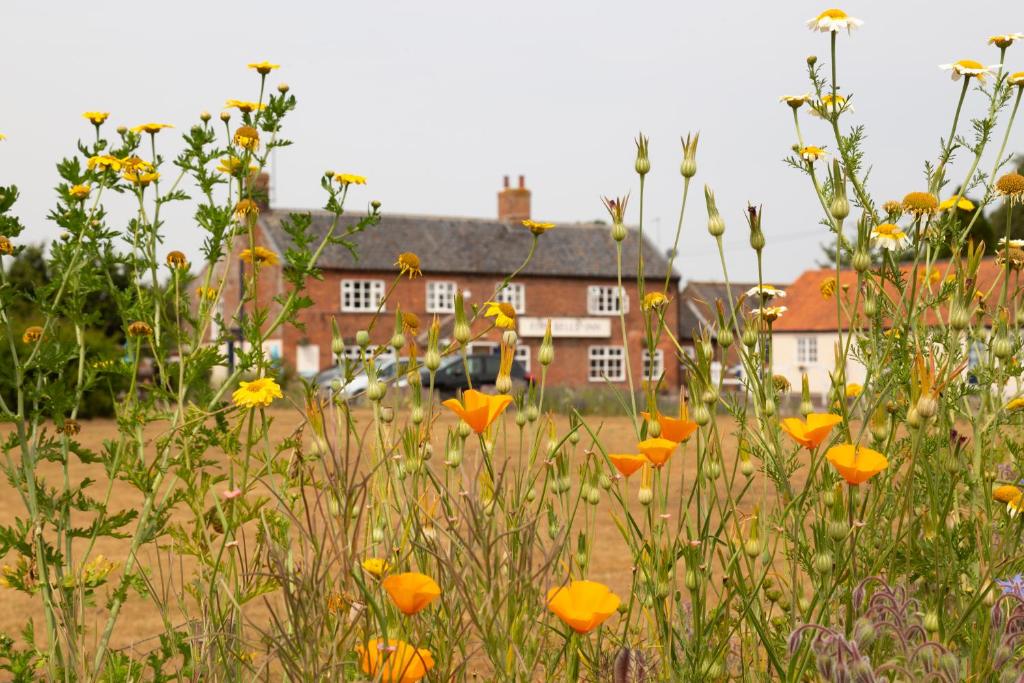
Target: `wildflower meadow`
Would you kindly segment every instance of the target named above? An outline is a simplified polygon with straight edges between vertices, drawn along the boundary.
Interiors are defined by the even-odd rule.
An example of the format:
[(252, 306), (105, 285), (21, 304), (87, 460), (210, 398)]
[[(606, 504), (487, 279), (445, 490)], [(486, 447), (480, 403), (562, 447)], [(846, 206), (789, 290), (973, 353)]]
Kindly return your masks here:
[[(718, 206), (712, 178), (700, 178), (698, 133), (683, 136), (678, 168), (652, 167), (647, 137), (637, 136), (634, 187), (605, 188), (609, 239), (623, 284), (623, 241), (644, 225), (645, 181), (651, 173), (680, 174), (676, 251), (716, 244), (725, 281), (733, 277), (721, 241), (726, 230), (743, 230), (757, 259), (756, 287), (711, 304), (715, 319), (688, 355), (664, 316), (679, 294), (636, 264), (646, 349), (671, 339), (686, 376), (682, 389), (628, 371), (627, 389), (605, 385), (615, 416), (555, 413), (545, 401), (547, 371), (559, 363), (559, 342), (548, 329), (525, 387), (511, 381), (518, 327), (515, 309), (495, 295), (456, 300), (453, 326), (404, 313), (393, 284), (431, 272), (430, 254), (399, 252), (373, 328), (393, 330), (390, 345), (406, 358), (399, 374), (383, 378), (369, 329), (334, 336), (332, 351), (348, 377), (366, 373), (363, 402), (290, 374), (267, 352), (265, 342), (312, 303), (308, 285), (322, 275), (317, 262), (327, 247), (357, 250), (350, 237), (375, 229), (387, 207), (366, 194), (373, 181), (342, 167), (318, 178), (331, 230), (314, 236), (308, 214), (292, 213), (284, 227), (292, 242), (281, 257), (255, 239), (264, 188), (256, 181), (273, 153), (304, 141), (287, 126), (298, 101), (275, 63), (251, 63), (251, 100), (229, 100), (221, 115), (116, 128), (108, 112), (85, 112), (87, 133), (57, 166), (56, 196), (49, 218), (65, 232), (37, 257), (52, 279), (37, 287), (20, 287), (16, 263), (32, 236), (17, 216), (17, 186), (0, 187), (0, 319), (5, 337), (0, 385), (4, 515), (0, 515), (0, 603), (19, 626), (0, 634), (0, 673), (14, 681), (768, 681), (1024, 681), (1024, 440), (1021, 330), (1024, 241), (1010, 231), (1024, 196), (1012, 135), (1024, 88), (1022, 33), (955, 46), (985, 58), (944, 64), (952, 80), (932, 159), (904, 162), (905, 197), (875, 197), (863, 144), (868, 129), (851, 118), (856, 84), (840, 78), (843, 63), (855, 61), (862, 21), (832, 8), (807, 23), (821, 37), (820, 55), (793, 66), (793, 91), (777, 104), (793, 120), (792, 139), (778, 141), (780, 172), (798, 173), (820, 215), (821, 242), (829, 245), (836, 277), (821, 284), (839, 332), (829, 394), (820, 400), (773, 372), (773, 326), (788, 314), (784, 290), (763, 281), (762, 254), (785, 207)], [(433, 380), (447, 358), (466, 364), (469, 343), (495, 328), (502, 332), (496, 383), (442, 397)], [(204, 239), (200, 260), (175, 251), (161, 257), (167, 205), (186, 206)], [(711, 366), (735, 355), (743, 369), (741, 391), (726, 392)], [(560, 226), (528, 219), (531, 250), (512, 281)], [(224, 273), (246, 267), (239, 307), (224, 309)], [(279, 266), (286, 293), (268, 299), (258, 286), (261, 270)], [(978, 238), (975, 221), (997, 209), (1005, 221), (988, 241)], [(175, 158), (164, 157), (165, 140), (180, 134), (185, 147)], [(968, 99), (986, 105), (981, 119), (960, 116)], [(130, 198), (131, 213), (106, 209), (110, 197)], [(96, 405), (109, 405), (113, 420), (90, 420)], [(864, 366), (864, 381), (847, 381), (850, 364)], [(357, 360), (342, 352), (352, 342), (362, 350)], [(994, 259), (994, 280), (978, 275)]]

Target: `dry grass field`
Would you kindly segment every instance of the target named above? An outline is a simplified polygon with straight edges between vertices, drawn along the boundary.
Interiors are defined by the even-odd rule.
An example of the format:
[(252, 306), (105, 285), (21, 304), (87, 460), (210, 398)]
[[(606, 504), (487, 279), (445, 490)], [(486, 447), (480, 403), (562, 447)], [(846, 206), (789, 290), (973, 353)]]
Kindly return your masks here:
[[(610, 513), (605, 495), (598, 507), (595, 551), (589, 578), (605, 583), (621, 595), (629, 594), (631, 567), (630, 556)], [(113, 640), (116, 647), (147, 650), (151, 637), (164, 631), (160, 615), (148, 600), (132, 595), (124, 609)], [(16, 634), (30, 617), (41, 619), (38, 600), (13, 591), (1, 589), (0, 633)], [(600, 437), (608, 452), (633, 452), (636, 439), (627, 419), (622, 417), (589, 417), (586, 422)], [(78, 438), (87, 448), (100, 450), (103, 440), (116, 437), (116, 426), (111, 420), (86, 421)], [(290, 436), (301, 424), (302, 414), (294, 409), (273, 410), (272, 441)], [(151, 577), (158, 583), (171, 575), (189, 572), (190, 567), (166, 552), (155, 558), (152, 550), (141, 558), (144, 566), (163, 568), (167, 575)], [(686, 482), (692, 482), (696, 472), (694, 449), (690, 444), (686, 450), (673, 456), (673, 496), (678, 495), (681, 464)], [(21, 502), (4, 482), (0, 487), (0, 524), (9, 524), (21, 511)], [(720, 418), (719, 427), (722, 431), (726, 470), (731, 471), (736, 455), (736, 437), (729, 432), (736, 427), (730, 419)], [(139, 505), (140, 500), (137, 492), (121, 485), (114, 485), (111, 509), (120, 509)], [(115, 562), (124, 561), (128, 541), (101, 540), (96, 550)], [(443, 408), (435, 434), (435, 453), (443, 453), (443, 435), (456, 420)], [(72, 481), (87, 475), (104, 482), (103, 473), (75, 462), (71, 469)], [(47, 463), (41, 466), (45, 477), (52, 478), (61, 476), (58, 466)], [(641, 509), (635, 501), (638, 483), (631, 479), (628, 489), (635, 508)], [(568, 431), (568, 418), (555, 417), (559, 434)], [(580, 457), (591, 445), (585, 434), (576, 448)], [(95, 626), (104, 614), (104, 610), (98, 607), (87, 621)], [(160, 435), (159, 425), (152, 425), (146, 436), (153, 440)], [(356, 417), (368, 423), (369, 413), (361, 410)], [(467, 448), (476, 449), (471, 440)], [(738, 475), (738, 487), (744, 478)], [(515, 429), (509, 417), (508, 426)]]

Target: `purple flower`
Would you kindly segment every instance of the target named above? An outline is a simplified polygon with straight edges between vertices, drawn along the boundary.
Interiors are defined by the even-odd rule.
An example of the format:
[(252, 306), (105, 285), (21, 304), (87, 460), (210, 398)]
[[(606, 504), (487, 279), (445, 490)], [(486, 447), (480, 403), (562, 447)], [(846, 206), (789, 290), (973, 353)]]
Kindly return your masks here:
[(996, 583), (1002, 590), (1004, 595), (1011, 595), (1024, 602), (1024, 576), (1018, 574), (1007, 580), (997, 580)]

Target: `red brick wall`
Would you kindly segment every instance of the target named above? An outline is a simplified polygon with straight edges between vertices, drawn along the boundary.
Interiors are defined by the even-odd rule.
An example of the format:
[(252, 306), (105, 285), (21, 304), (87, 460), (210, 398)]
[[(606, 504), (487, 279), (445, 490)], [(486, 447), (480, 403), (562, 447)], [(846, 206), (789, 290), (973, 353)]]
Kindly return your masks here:
[[(308, 342), (319, 346), (321, 370), (334, 365), (331, 353), (331, 321), (335, 318), (347, 344), (353, 344), (356, 331), (369, 328), (374, 317), (370, 312), (341, 312), (341, 280), (348, 279), (382, 279), (390, 292), (384, 311), (378, 318), (371, 333), (372, 344), (386, 344), (393, 333), (396, 307), (418, 314), (424, 332), (434, 315), (426, 313), (426, 283), (432, 280), (455, 281), (460, 290), (467, 292), (467, 314), (471, 315), (472, 307), (490, 299), (504, 274), (490, 276), (433, 274), (428, 270), (423, 277), (413, 280), (403, 277), (395, 284), (397, 272), (325, 271), (322, 280), (309, 280), (306, 293), (314, 302), (314, 306), (300, 312), (299, 319), (305, 326), (305, 332), (289, 325), (273, 337), (282, 339), (285, 362), (294, 367), (297, 345)], [(621, 345), (621, 326), (619, 316), (587, 316), (587, 288), (592, 285), (615, 286), (615, 280), (524, 276), (516, 280), (525, 286), (525, 317), (609, 317), (611, 324), (612, 337), (600, 339), (555, 338), (555, 361), (548, 369), (548, 384), (554, 386), (585, 386), (592, 383), (588, 381), (588, 348), (592, 345)], [(634, 383), (639, 386), (642, 374), (641, 350), (645, 348), (641, 305), (635, 281), (623, 282), (630, 302), (625, 322)], [(663, 351), (666, 389), (674, 391), (679, 381), (677, 356), (671, 341), (664, 334), (658, 346)], [(261, 301), (268, 301), (284, 287), (278, 266), (261, 271), (259, 294)], [(237, 266), (233, 266), (225, 290), (226, 310), (232, 311), (237, 301)], [(530, 347), (531, 371), (538, 375), (540, 368), (537, 357), (541, 340), (537, 338), (520, 338), (520, 343)], [(669, 329), (677, 329), (677, 306), (666, 307), (666, 322)], [(474, 336), (488, 329), (493, 321), (481, 317), (473, 326)], [(500, 331), (492, 330), (480, 340), (499, 341)], [(648, 280), (648, 287), (660, 288), (664, 281)], [(451, 314), (437, 314), (443, 320)]]

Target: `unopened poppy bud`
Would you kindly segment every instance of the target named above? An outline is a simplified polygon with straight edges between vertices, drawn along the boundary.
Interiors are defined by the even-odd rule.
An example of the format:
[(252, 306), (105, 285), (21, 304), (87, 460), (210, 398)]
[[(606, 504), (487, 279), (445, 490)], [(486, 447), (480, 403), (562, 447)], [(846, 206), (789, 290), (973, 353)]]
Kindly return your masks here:
[(869, 253), (865, 250), (861, 249), (857, 249), (854, 253), (852, 259), (852, 264), (855, 270), (859, 273), (864, 273), (871, 267), (871, 258)]
[(756, 558), (760, 554), (761, 550), (759, 540), (752, 538), (747, 540), (744, 546), (744, 552), (751, 558)]
[(500, 374), (496, 377), (495, 384), (495, 389), (500, 394), (507, 394), (511, 392), (512, 386), (511, 378), (506, 375)]
[(813, 560), (813, 565), (816, 572), (821, 575), (827, 575), (831, 573), (833, 568), (833, 559), (831, 553), (826, 551), (816, 554)]
[(405, 342), (405, 337), (401, 332), (396, 330), (393, 334), (391, 338), (389, 343), (396, 351), (400, 349), (404, 346)]
[(1011, 356), (1013, 352), (1013, 344), (1005, 333), (998, 333), (994, 338), (992, 342), (992, 352), (999, 360), (1005, 360)]
[(660, 437), (661, 433), (661, 426), (659, 421), (651, 419), (653, 420), (648, 421), (648, 429), (647, 433), (649, 437), (654, 438)]
[(648, 152), (648, 138), (641, 133), (636, 140), (637, 153), (635, 163), (635, 172), (642, 177), (649, 172), (651, 167)]
[(689, 567), (686, 571), (684, 578), (684, 586), (690, 591), (696, 591), (699, 585), (699, 577), (697, 571)]
[(718, 345), (724, 349), (730, 348), (734, 341), (734, 336), (732, 330), (727, 326), (719, 328), (717, 337)]
[(344, 338), (339, 333), (336, 322), (332, 322), (332, 333), (331, 350), (334, 355), (340, 357), (344, 354), (345, 348)]
[(700, 426), (705, 426), (711, 421), (711, 416), (707, 406), (703, 401), (696, 401), (693, 407), (693, 420)]
[(586, 499), (588, 504), (593, 505), (597, 505), (600, 501), (600, 490), (596, 487), (590, 487)]
[(681, 175), (687, 179), (691, 178), (697, 173), (696, 153), (699, 136), (699, 133), (691, 136), (689, 134), (685, 139), (681, 139), (683, 147), (683, 159), (681, 163), (680, 170)]
[(456, 293), (455, 302), (455, 323), (453, 333), (454, 337), (459, 344), (465, 346), (468, 342), (471, 336), (471, 330), (465, 314), (463, 293), (461, 291)]
[(370, 336), (368, 330), (360, 330), (356, 332), (355, 341), (359, 347), (365, 350), (369, 346), (370, 340)]
[(616, 242), (622, 242), (627, 236), (628, 232), (624, 224), (620, 222), (613, 223), (611, 235)]
[(865, 298), (864, 307), (864, 312), (867, 317), (872, 318), (877, 314), (879, 305), (877, 297), (872, 294), (868, 294)]
[(801, 385), (801, 401), (799, 409), (801, 416), (805, 418), (811, 413), (814, 412), (814, 407), (810, 396), (809, 385), (809, 379), (806, 372), (802, 374)]
[(539, 416), (539, 409), (535, 404), (531, 403), (526, 408), (527, 419), (531, 422), (535, 422)]
[(908, 408), (906, 416), (906, 423), (909, 428), (914, 429), (920, 428), (923, 423), (923, 421), (917, 409), (915, 403), (915, 406)]
[(366, 391), (367, 397), (372, 401), (376, 402), (382, 400), (386, 393), (386, 384), (376, 379), (372, 379), (368, 384)]
[(934, 611), (929, 611), (924, 615), (923, 625), (929, 633), (937, 633), (939, 630), (940, 622), (939, 615)]
[(650, 505), (653, 501), (653, 489), (649, 487), (641, 487), (638, 491), (638, 500), (640, 504), (646, 506)]
[(605, 490), (609, 490), (612, 484), (612, 481), (608, 475), (604, 473), (602, 473), (599, 478), (599, 486)]
[(524, 411), (518, 411), (515, 418), (515, 422), (518, 427), (523, 428), (527, 423), (527, 417)]
[(957, 331), (961, 331), (965, 329), (969, 326), (971, 316), (966, 306), (962, 302), (958, 301), (952, 304), (950, 312), (950, 326)]
[(837, 197), (831, 202), (830, 211), (833, 217), (838, 221), (842, 221), (849, 216), (851, 209), (849, 201), (844, 197)]
[(537, 495), (535, 489), (531, 488), (526, 491), (526, 500), (529, 502), (534, 502)]
[(745, 440), (739, 444), (740, 471), (745, 477), (749, 477), (753, 475), (755, 468), (750, 456), (749, 447)]
[(775, 415), (777, 406), (775, 400), (770, 397), (765, 399), (763, 407), (763, 411), (766, 416), (770, 417)]
[(374, 543), (382, 543), (384, 540), (384, 532), (383, 528), (379, 527), (374, 527), (371, 533), (371, 538)]
[(514, 348), (518, 342), (518, 338), (517, 333), (513, 330), (505, 330), (502, 335), (502, 342), (505, 346)]
[(551, 321), (548, 320), (544, 336), (538, 354), (538, 361), (541, 365), (546, 367), (553, 362), (554, 354), (551, 327)]
[(709, 234), (716, 238), (721, 237), (725, 231), (725, 223), (718, 210), (712, 190), (707, 186), (705, 186), (705, 193), (708, 221), (707, 226)]
[(717, 479), (721, 473), (721, 466), (717, 460), (711, 459), (707, 459), (704, 469), (705, 476), (711, 480)]
[(426, 367), (429, 372), (435, 372), (439, 367), (441, 363), (441, 356), (437, 349), (429, 349), (429, 347), (424, 355), (424, 367)]
[(936, 413), (938, 409), (938, 402), (936, 397), (930, 393), (926, 393), (919, 397), (916, 405), (917, 411), (921, 418), (926, 419), (933, 417)]
[(745, 346), (749, 348), (756, 346), (758, 338), (757, 330), (753, 326), (748, 324), (744, 329), (742, 336), (742, 341)]
[(424, 418), (424, 410), (422, 406), (414, 406), (410, 413), (410, 420), (414, 425), (418, 425), (422, 423)]
[(842, 520), (831, 520), (828, 525), (828, 533), (831, 539), (838, 542), (846, 538), (849, 530), (848, 524)]
[(472, 433), (472, 429), (469, 424), (464, 421), (465, 420), (460, 420), (458, 427), (458, 433), (461, 438), (466, 439)]

